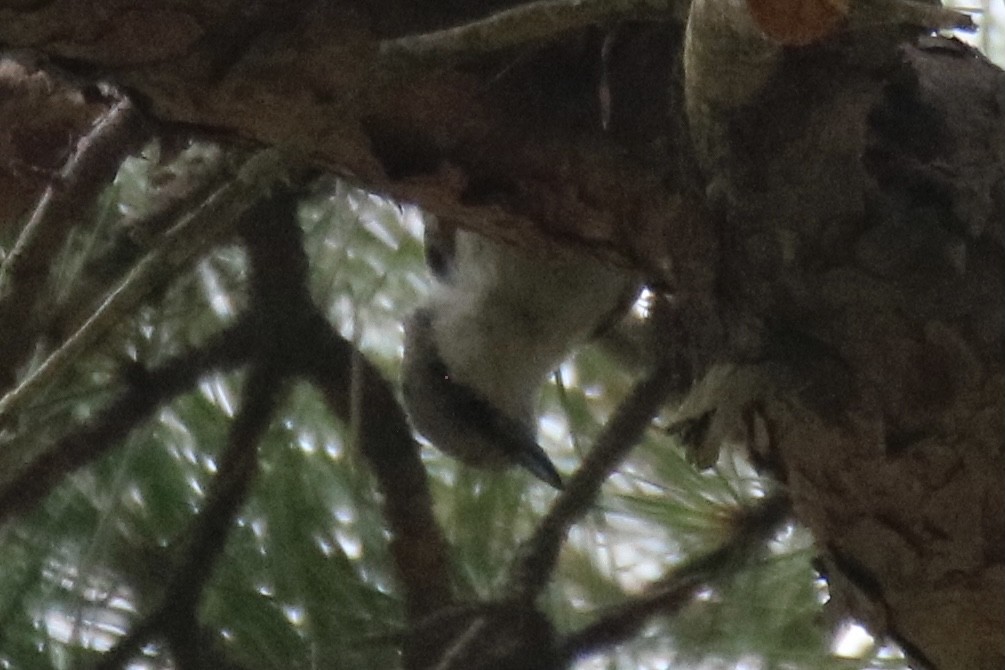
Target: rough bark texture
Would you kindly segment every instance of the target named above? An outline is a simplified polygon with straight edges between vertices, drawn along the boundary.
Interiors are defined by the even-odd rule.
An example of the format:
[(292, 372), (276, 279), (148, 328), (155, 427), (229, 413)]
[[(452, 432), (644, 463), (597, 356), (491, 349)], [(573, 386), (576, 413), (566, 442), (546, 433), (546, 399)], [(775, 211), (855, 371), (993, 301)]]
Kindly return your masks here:
[(635, 266), (697, 308), (678, 338), (693, 343), (699, 368), (709, 368), (681, 415), (717, 410), (708, 439), (737, 438), (789, 485), (799, 515), (818, 538), (836, 606), (897, 637), (920, 663), (943, 669), (992, 670), (1005, 666), (1005, 455), (1005, 367), (1003, 361), (1005, 174), (1005, 80), (1002, 73), (956, 43), (923, 37), (898, 46), (884, 36), (864, 36), (786, 53), (757, 99), (718, 120), (727, 141), (708, 169), (708, 203), (697, 189), (681, 110), (680, 21), (603, 26), (452, 64), (415, 62), (379, 55), (377, 40), (464, 23), (511, 3), (398, 1), (55, 0), (11, 3), (0, 9), (0, 44), (39, 51), (81, 74), (110, 77), (133, 93), (152, 117), (196, 126), (224, 137), (280, 145), (359, 183), (517, 245), (585, 248), (610, 261)]
[(26, 212), (48, 183), (57, 179), (61, 167), (72, 152), (76, 139), (82, 135), (104, 108), (107, 101), (92, 88), (81, 88), (47, 72), (23, 53), (18, 57), (6, 57), (0, 63), (0, 153), (0, 231)]
[(712, 441), (728, 434), (743, 441), (788, 484), (799, 517), (811, 527), (822, 550), (837, 613), (851, 612), (897, 639), (920, 665), (942, 668), (1000, 668), (1005, 662), (1003, 624), (1005, 613), (1005, 372), (1002, 365), (1005, 199), (1005, 75), (962, 44), (939, 38), (862, 33), (819, 47), (774, 54), (776, 68), (757, 95), (733, 109), (711, 103), (697, 124), (715, 210), (722, 216), (721, 305), (734, 308), (726, 329), (733, 337), (732, 365), (709, 376), (693, 407), (718, 407)]
[[(646, 62), (641, 71), (623, 68), (633, 100), (618, 98), (615, 105), (642, 102), (644, 110), (618, 109), (612, 122), (621, 132), (603, 132), (597, 88), (601, 69), (601, 44), (608, 31), (594, 28), (548, 43), (523, 46), (453, 68), (379, 55), (377, 40), (459, 24), (506, 5), (502, 2), (313, 2), (309, 0), (241, 2), (124, 2), (120, 0), (54, 0), (26, 10), (0, 8), (0, 44), (39, 50), (82, 72), (109, 76), (134, 92), (153, 116), (247, 139), (282, 146), (349, 178), (404, 201), (416, 201), (435, 212), (517, 244), (581, 244), (621, 264), (652, 257), (670, 211), (693, 208), (665, 186), (666, 166), (640, 162), (616, 135), (629, 133), (642, 142), (657, 140), (640, 134), (665, 130), (666, 102), (679, 23), (649, 36), (653, 47), (631, 55)], [(643, 111), (649, 116), (641, 125), (629, 120)]]

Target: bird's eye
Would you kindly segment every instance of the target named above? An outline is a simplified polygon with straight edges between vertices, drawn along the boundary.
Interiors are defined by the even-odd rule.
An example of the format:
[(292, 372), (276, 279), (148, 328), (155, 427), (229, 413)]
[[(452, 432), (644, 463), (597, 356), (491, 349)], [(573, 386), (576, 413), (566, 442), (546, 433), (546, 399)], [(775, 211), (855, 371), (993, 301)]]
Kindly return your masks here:
[(433, 245), (427, 245), (425, 252), (426, 262), (433, 275), (442, 281), (449, 281), (453, 272), (452, 254), (445, 250)]

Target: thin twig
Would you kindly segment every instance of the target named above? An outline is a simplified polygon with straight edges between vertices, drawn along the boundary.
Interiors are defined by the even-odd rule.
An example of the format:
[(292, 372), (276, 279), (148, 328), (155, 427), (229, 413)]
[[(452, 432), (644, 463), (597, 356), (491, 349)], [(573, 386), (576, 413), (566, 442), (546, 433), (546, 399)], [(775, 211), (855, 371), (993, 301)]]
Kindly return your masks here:
[(165, 184), (159, 185), (153, 195), (150, 208), (141, 216), (126, 216), (118, 225), (117, 232), (106, 248), (88, 260), (78, 276), (46, 314), (39, 314), (41, 330), (50, 341), (63, 341), (78, 328), (99, 305), (100, 301), (149, 250), (159, 244), (165, 232), (204, 202), (210, 194), (232, 176), (226, 160), (227, 153), (217, 147), (213, 146), (199, 153), (199, 160), (187, 160), (180, 170)]
[(560, 549), (570, 527), (590, 509), (598, 496), (601, 485), (635, 445), (656, 414), (672, 395), (682, 393), (686, 385), (675, 364), (668, 362), (658, 366), (649, 376), (637, 385), (608, 422), (592, 449), (531, 537), (523, 545), (509, 577), (509, 592), (520, 598), (533, 600), (550, 580)]
[(881, 26), (911, 25), (935, 31), (945, 31), (958, 30), (973, 32), (977, 27), (970, 15), (952, 8), (943, 7), (936, 3), (931, 3), (918, 0), (861, 0), (851, 6), (851, 23), (857, 28), (865, 28)]
[(171, 358), (154, 370), (131, 373), (131, 382), (121, 395), (91, 421), (37, 453), (14, 452), (8, 444), (1, 452), (0, 471), (5, 479), (0, 484), (0, 524), (19, 511), (28, 509), (43, 497), (69, 473), (87, 464), (118, 445), (123, 437), (149, 417), (152, 412), (173, 397), (191, 387), (200, 376), (213, 369), (227, 369), (246, 361), (250, 355), (253, 330), (246, 320), (227, 329), (202, 348)]
[(73, 153), (53, 182), (45, 190), (14, 246), (0, 268), (0, 340), (3, 344), (4, 354), (0, 361), (0, 389), (7, 389), (13, 381), (15, 372), (30, 352), (36, 333), (28, 325), (36, 314), (36, 302), (44, 295), (52, 262), (71, 229), (80, 222), (102, 189), (109, 184), (125, 156), (135, 150), (147, 135), (139, 113), (127, 98), (119, 98), (86, 135), (80, 139)]
[(10, 421), (42, 389), (52, 382), (85, 351), (99, 340), (141, 302), (149, 292), (176, 274), (180, 268), (189, 263), (231, 233), (234, 224), (259, 197), (287, 174), (283, 160), (277, 150), (267, 149), (254, 154), (241, 165), (234, 179), (214, 192), (204, 204), (169, 230), (164, 236), (160, 245), (149, 253), (125, 278), (119, 286), (77, 331), (36, 370), (17, 387), (0, 399), (0, 426)]
[(566, 636), (560, 646), (560, 655), (564, 662), (560, 667), (568, 667), (577, 660), (633, 638), (655, 616), (673, 614), (688, 604), (699, 590), (736, 572), (762, 555), (765, 544), (791, 515), (791, 507), (788, 497), (783, 494), (774, 494), (755, 506), (737, 514), (731, 536), (722, 546), (711, 552), (688, 561), (657, 582), (646, 592), (608, 611), (595, 622)]
[(484, 634), (486, 627), (489, 623), (487, 619), (479, 617), (469, 622), (465, 630), (453, 640), (451, 644), (442, 654), (434, 670), (458, 670), (464, 668), (474, 650), (476, 652), (479, 641), (479, 636)]
[(381, 55), (386, 57), (433, 61), (470, 58), (512, 47), (542, 42), (578, 29), (622, 20), (643, 19), (655, 20), (682, 19), (687, 3), (674, 0), (540, 0), (495, 13), (483, 19), (466, 24), (430, 33), (414, 35), (382, 41), (379, 48)]

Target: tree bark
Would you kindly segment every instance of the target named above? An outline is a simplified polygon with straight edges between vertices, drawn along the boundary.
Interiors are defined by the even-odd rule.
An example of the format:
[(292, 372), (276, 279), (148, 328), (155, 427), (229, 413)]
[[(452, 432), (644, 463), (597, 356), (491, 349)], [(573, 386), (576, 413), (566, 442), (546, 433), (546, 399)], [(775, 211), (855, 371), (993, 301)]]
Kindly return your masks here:
[(129, 91), (152, 118), (238, 141), (275, 145), (368, 188), (512, 244), (584, 249), (610, 262), (637, 268), (693, 309), (676, 337), (690, 343), (703, 378), (679, 413), (683, 417), (716, 411), (706, 442), (738, 440), (788, 485), (800, 518), (815, 534), (831, 586), (833, 606), (899, 639), (917, 662), (939, 668), (996, 669), (1005, 665), (1005, 424), (1003, 227), (1005, 219), (1005, 75), (959, 43), (916, 35), (850, 34), (802, 49), (785, 50), (755, 95), (713, 119), (715, 155), (703, 154), (704, 177), (699, 176), (684, 118), (681, 11), (657, 21), (620, 21), (560, 33), (549, 39), (435, 61), (380, 48), (382, 41), (467, 23), (515, 3), (388, 0), (264, 0), (236, 3), (219, 0), (52, 0), (7, 3), (0, 10), (0, 44), (46, 55), (80, 76), (108, 78)]
[[(849, 612), (895, 638), (921, 667), (999, 669), (1005, 661), (1005, 444), (1005, 372), (1003, 368), (1003, 229), (1005, 225), (1005, 74), (959, 42), (914, 33), (856, 31), (805, 49), (756, 48), (746, 25), (728, 35), (730, 46), (745, 42), (751, 76), (744, 77), (744, 58), (717, 64), (700, 50), (711, 31), (693, 24), (689, 42), (689, 73), (714, 73), (707, 82), (688, 78), (688, 104), (696, 134), (722, 230), (721, 305), (733, 308), (726, 330), (734, 337), (731, 360), (708, 377), (692, 401), (717, 410), (709, 439), (738, 438), (787, 483), (799, 518), (810, 527), (821, 550), (837, 614)], [(759, 88), (734, 105), (715, 88), (727, 73), (736, 79), (759, 80)]]
[[(693, 208), (666, 181), (675, 178), (666, 154), (650, 144), (665, 138), (669, 91), (680, 22), (647, 32), (652, 49), (635, 48), (632, 59), (648, 61), (642, 71), (617, 61), (622, 85), (634, 98), (616, 100), (618, 105), (641, 103), (644, 109), (615, 109), (609, 133), (602, 128), (598, 88), (601, 72), (600, 46), (609, 30), (591, 29), (446, 66), (379, 52), (379, 41), (462, 23), (506, 3), (416, 3), (394, 0), (375, 2), (258, 1), (243, 4), (239, 12), (229, 2), (124, 2), (120, 0), (56, 0), (26, 9), (0, 9), (0, 44), (41, 52), (80, 72), (108, 77), (133, 92), (152, 117), (246, 140), (277, 145), (396, 200), (420, 203), (425, 209), (515, 244), (580, 245), (621, 265), (650, 258), (672, 212)], [(626, 153), (625, 135), (642, 145)], [(639, 160), (648, 148), (652, 161)]]

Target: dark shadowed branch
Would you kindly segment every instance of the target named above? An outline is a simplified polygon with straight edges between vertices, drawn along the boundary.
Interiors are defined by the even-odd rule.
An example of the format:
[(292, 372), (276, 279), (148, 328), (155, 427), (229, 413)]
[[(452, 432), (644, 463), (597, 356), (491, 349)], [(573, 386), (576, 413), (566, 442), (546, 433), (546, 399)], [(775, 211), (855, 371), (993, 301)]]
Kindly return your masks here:
[(117, 225), (113, 238), (91, 258), (87, 260), (79, 276), (60, 298), (51, 313), (42, 316), (41, 328), (49, 342), (63, 342), (84, 323), (114, 286), (150, 251), (165, 242), (164, 235), (187, 215), (198, 209), (211, 195), (233, 177), (232, 153), (215, 144), (204, 144), (191, 156), (155, 167), (150, 179), (154, 190), (149, 208), (140, 215), (127, 213)]
[(172, 574), (158, 607), (146, 617), (104, 657), (98, 666), (99, 670), (111, 670), (123, 667), (150, 638), (164, 636), (180, 668), (195, 668), (206, 667), (203, 659), (208, 652), (196, 642), (202, 639), (196, 617), (199, 600), (225, 545), (235, 517), (244, 501), (257, 471), (257, 445), (268, 426), (282, 395), (282, 371), (266, 359), (256, 364), (250, 373), (242, 395), (242, 406), (231, 428), (227, 446), (220, 459), (218, 472), (204, 507), (197, 516), (187, 538), (182, 560)]
[(629, 20), (656, 20), (673, 18), (680, 20), (686, 15), (687, 3), (681, 0), (596, 0), (584, 2), (577, 0), (539, 0), (494, 13), (484, 19), (435, 32), (386, 40), (379, 45), (382, 56), (434, 61), (439, 63), (470, 58), (512, 47), (544, 42), (575, 30), (603, 24)]
[[(213, 370), (230, 369), (246, 361), (251, 352), (252, 330), (246, 322), (241, 322), (221, 333), (203, 348), (175, 356), (154, 369), (130, 371), (128, 384), (119, 397), (98, 413), (95, 418), (74, 430), (36, 455), (0, 489), (0, 522), (8, 520), (12, 515), (28, 510), (46, 495), (68, 475), (118, 446), (126, 435), (147, 419), (161, 406), (193, 386), (201, 376)], [(8, 451), (3, 457), (10, 462), (16, 461)]]
[(335, 414), (348, 426), (359, 450), (375, 476), (383, 501), (383, 512), (391, 533), (391, 552), (405, 596), (406, 610), (414, 621), (451, 601), (446, 539), (434, 517), (426, 473), (409, 426), (391, 385), (350, 343), (339, 336), (311, 300), (307, 284), (308, 261), (303, 248), (302, 232), (296, 221), (296, 194), (280, 192), (273, 196), (258, 215), (247, 219), (240, 230), (254, 267), (269, 270), (252, 274), (252, 293), (264, 297), (257, 306), (266, 319), (281, 321), (281, 332), (273, 355), (288, 362), (320, 389)]
[(0, 340), (3, 344), (4, 354), (0, 359), (0, 389), (7, 389), (13, 384), (17, 368), (23, 364), (39, 334), (31, 324), (40, 315), (39, 302), (44, 300), (51, 267), (70, 230), (84, 220), (94, 201), (111, 180), (122, 161), (128, 154), (136, 150), (147, 134), (139, 114), (131, 101), (114, 93), (116, 101), (89, 132), (79, 140), (73, 154), (43, 193), (21, 234), (0, 268)]
[(649, 587), (645, 593), (603, 613), (595, 622), (566, 636), (560, 643), (560, 655), (564, 663), (569, 664), (585, 656), (599, 652), (632, 639), (655, 616), (671, 616), (691, 602), (698, 591), (724, 579), (755, 562), (763, 553), (767, 542), (791, 516), (791, 503), (784, 494), (773, 494), (755, 506), (735, 510), (731, 535), (721, 547), (709, 553), (689, 560)]
[[(358, 448), (372, 470), (383, 498), (384, 517), (391, 531), (391, 550), (403, 589), (409, 618), (414, 622), (452, 602), (447, 556), (447, 541), (435, 517), (425, 469), (419, 457), (419, 449), (392, 388), (375, 367), (356, 352), (350, 343), (337, 335), (326, 322), (318, 321), (313, 352), (317, 359), (304, 362), (309, 377), (322, 392), (335, 414), (345, 421), (351, 421), (354, 405), (353, 392), (360, 394), (358, 424), (355, 431)], [(354, 387), (352, 381), (354, 374), (358, 381)]]
[(559, 551), (572, 524), (591, 509), (598, 495), (602, 484), (636, 444), (656, 414), (672, 396), (685, 390), (689, 380), (672, 362), (660, 365), (645, 379), (636, 386), (607, 423), (595, 444), (535, 532), (524, 544), (510, 576), (509, 588), (522, 599), (533, 600), (551, 579)]
[(280, 153), (274, 150), (262, 150), (240, 162), (234, 170), (233, 178), (208, 196), (201, 204), (163, 234), (158, 242), (75, 332), (35, 370), (16, 387), (0, 399), (0, 425), (31, 401), (35, 394), (54, 381), (86, 351), (141, 303), (154, 289), (167, 284), (199, 257), (232, 233), (234, 224), (269, 187), (286, 174), (286, 165)]

